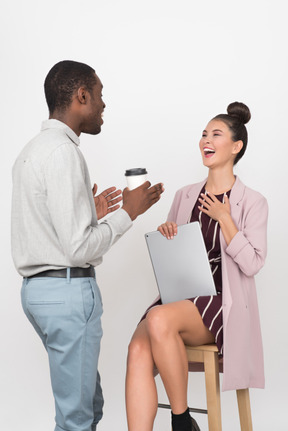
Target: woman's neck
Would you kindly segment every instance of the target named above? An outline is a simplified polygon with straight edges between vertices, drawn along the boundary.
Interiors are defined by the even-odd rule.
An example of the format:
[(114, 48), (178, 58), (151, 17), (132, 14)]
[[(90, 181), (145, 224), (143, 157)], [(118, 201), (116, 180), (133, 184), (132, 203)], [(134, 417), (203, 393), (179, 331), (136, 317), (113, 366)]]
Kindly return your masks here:
[(216, 195), (224, 193), (230, 190), (235, 182), (236, 179), (234, 175), (233, 170), (226, 170), (228, 171), (219, 170), (215, 171), (211, 169), (210, 168), (206, 185), (206, 190)]

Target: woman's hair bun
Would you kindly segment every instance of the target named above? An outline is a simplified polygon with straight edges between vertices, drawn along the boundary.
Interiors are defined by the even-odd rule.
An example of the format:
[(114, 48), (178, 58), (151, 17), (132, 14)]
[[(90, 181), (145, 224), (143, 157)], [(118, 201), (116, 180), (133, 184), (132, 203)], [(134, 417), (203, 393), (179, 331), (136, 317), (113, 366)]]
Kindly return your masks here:
[(248, 123), (251, 117), (251, 114), (249, 109), (244, 103), (238, 102), (232, 102), (227, 108), (227, 112), (229, 116), (236, 118), (242, 123), (244, 124)]

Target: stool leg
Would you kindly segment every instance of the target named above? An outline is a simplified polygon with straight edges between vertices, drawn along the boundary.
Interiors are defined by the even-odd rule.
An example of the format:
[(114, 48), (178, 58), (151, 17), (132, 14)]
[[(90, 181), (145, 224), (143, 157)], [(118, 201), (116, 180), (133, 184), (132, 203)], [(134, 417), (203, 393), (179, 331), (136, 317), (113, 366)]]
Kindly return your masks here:
[(239, 413), (240, 423), (241, 427), (241, 431), (253, 431), (252, 422), (251, 409), (250, 404), (249, 389), (244, 389), (240, 390), (237, 390), (237, 397)]
[(218, 352), (204, 352), (204, 365), (205, 371), (206, 393), (207, 402), (208, 420), (209, 431), (222, 431), (221, 416), (220, 391), (219, 378), (219, 367)]

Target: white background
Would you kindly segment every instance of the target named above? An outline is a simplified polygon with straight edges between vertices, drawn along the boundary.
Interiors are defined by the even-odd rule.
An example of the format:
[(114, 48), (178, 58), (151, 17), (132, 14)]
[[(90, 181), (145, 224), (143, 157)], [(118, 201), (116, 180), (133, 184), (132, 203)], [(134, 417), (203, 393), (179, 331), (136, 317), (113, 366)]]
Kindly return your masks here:
[[(10, 252), (11, 167), (24, 144), (38, 132), (41, 123), (48, 115), (42, 85), (48, 71), (58, 60), (69, 59), (86, 62), (95, 68), (104, 85), (103, 95), (107, 106), (101, 136), (81, 136), (81, 148), (88, 163), (92, 181), (99, 185), (99, 191), (113, 185), (125, 188), (124, 170), (136, 166), (146, 167), (152, 183), (163, 181), (166, 190), (160, 202), (136, 221), (132, 229), (110, 250), (97, 270), (97, 277), (102, 292), (105, 312), (103, 318), (104, 335), (100, 361), (100, 368), (105, 396), (105, 410), (99, 431), (126, 430), (124, 386), (127, 345), (141, 315), (157, 294), (154, 278), (143, 234), (154, 229), (165, 220), (176, 190), (184, 185), (201, 180), (207, 174), (201, 163), (198, 144), (202, 131), (212, 116), (225, 111), (228, 104), (236, 100), (244, 102), (251, 108), (252, 118), (248, 125), (249, 141), (247, 153), (234, 172), (248, 185), (267, 196), (270, 208), (269, 227), (269, 252), (266, 265), (257, 277), (258, 294), (265, 352), (266, 390), (251, 390), (254, 431), (287, 430), (287, 366), (288, 354), (287, 331), (287, 152), (287, 42), (288, 32), (284, 0), (201, 1), (187, 0), (123, 0), (61, 0), (45, 2), (41, 0), (1, 0), (1, 170), (1, 272), (0, 303), (1, 335), (0, 428), (6, 431), (51, 431), (54, 427), (54, 411), (46, 353), (21, 309), (20, 296), (21, 277), (15, 271)], [(223, 430), (239, 430), (235, 392), (222, 393), (222, 410)], [(189, 403), (196, 407), (206, 407), (203, 374), (191, 374), (189, 384)], [(154, 430), (170, 429), (170, 412), (161, 410), (157, 417)], [(207, 430), (207, 416), (196, 415), (202, 430)], [(161, 401), (166, 401), (161, 384), (158, 380)]]

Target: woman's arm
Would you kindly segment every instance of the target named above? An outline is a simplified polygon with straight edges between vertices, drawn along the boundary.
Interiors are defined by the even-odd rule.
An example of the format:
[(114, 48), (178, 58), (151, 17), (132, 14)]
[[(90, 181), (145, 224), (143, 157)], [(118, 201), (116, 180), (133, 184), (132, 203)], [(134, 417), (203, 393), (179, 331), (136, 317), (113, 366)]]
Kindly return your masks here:
[(231, 210), (228, 197), (224, 197), (224, 204), (219, 201), (211, 192), (207, 195), (203, 195), (199, 200), (203, 207), (199, 207), (200, 210), (219, 222), (223, 236), (227, 245), (225, 252), (236, 262), (243, 273), (248, 276), (254, 276), (261, 268), (264, 264), (267, 252), (267, 230), (268, 208), (266, 199), (260, 194), (248, 203), (244, 209), (244, 218), (242, 230), (238, 229), (231, 216)]
[(177, 213), (182, 197), (181, 189), (176, 192), (168, 216), (168, 220), (164, 223), (159, 226), (158, 226), (157, 230), (164, 236), (168, 239), (173, 239), (174, 236), (177, 235), (177, 224), (173, 221), (169, 221), (172, 220), (176, 220), (177, 218)]
[(264, 265), (267, 253), (267, 231), (268, 209), (268, 205), (266, 199), (262, 196), (255, 201), (246, 212), (243, 228), (236, 234), (226, 249), (225, 252), (236, 262), (243, 273), (248, 276), (252, 276), (256, 275), (263, 265)]

